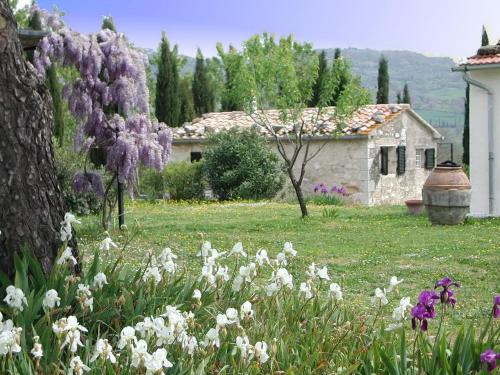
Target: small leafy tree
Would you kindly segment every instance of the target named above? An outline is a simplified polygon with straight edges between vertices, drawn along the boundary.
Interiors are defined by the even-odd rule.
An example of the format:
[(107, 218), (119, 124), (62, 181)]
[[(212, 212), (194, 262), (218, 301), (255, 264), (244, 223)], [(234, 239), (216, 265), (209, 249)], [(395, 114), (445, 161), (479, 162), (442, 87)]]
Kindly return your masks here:
[(282, 187), (284, 180), (277, 155), (267, 146), (265, 139), (252, 130), (240, 130), (234, 128), (228, 131), (215, 134), (208, 139), (210, 143), (204, 155), (204, 160), (208, 182), (219, 199), (224, 200), (241, 198), (246, 199), (272, 198)]
[[(341, 94), (335, 110), (325, 108), (328, 104), (336, 88), (336, 82), (329, 75), (322, 87), (314, 116), (308, 116), (305, 110), (312, 97), (314, 84), (318, 75), (318, 56), (309, 43), (302, 44), (295, 42), (291, 36), (277, 40), (271, 35), (265, 34), (255, 36), (246, 41), (242, 52), (231, 50), (221, 56), (232, 80), (232, 100), (241, 105), (257, 126), (266, 131), (274, 140), (279, 154), (283, 160), (291, 183), (295, 191), (303, 218), (308, 214), (302, 190), (302, 184), (308, 163), (321, 152), (327, 141), (316, 147), (311, 147), (314, 134), (325, 121), (325, 117), (338, 125), (360, 106), (369, 102), (369, 93), (359, 85), (359, 81), (352, 80)], [(279, 114), (279, 119), (283, 126), (276, 126), (276, 122), (269, 116), (269, 108), (276, 108)]]
[(236, 80), (237, 76), (233, 77), (231, 71), (238, 71), (244, 59), (232, 45), (229, 46), (228, 52), (224, 51), (222, 44), (218, 43), (217, 46), (218, 53), (224, 65), (224, 86), (221, 97), (221, 107), (222, 111), (237, 111), (242, 110), (242, 105), (240, 100), (235, 92)]
[(341, 56), (341, 51), (338, 47), (335, 51), (334, 58), (331, 71), (334, 88), (331, 100), (330, 99), (329, 105), (336, 106), (346, 87), (351, 84), (360, 85), (360, 77), (353, 77), (351, 70), (350, 64), (349, 60)]
[(378, 89), (376, 99), (377, 97), (377, 104), (387, 104), (389, 101), (389, 80), (388, 63), (387, 59), (382, 55), (379, 61), (378, 78)]

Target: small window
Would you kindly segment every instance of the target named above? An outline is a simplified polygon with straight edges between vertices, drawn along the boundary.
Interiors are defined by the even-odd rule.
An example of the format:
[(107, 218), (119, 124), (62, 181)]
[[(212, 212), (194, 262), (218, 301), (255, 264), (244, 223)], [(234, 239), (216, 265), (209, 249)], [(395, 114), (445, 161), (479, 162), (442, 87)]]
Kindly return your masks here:
[(424, 149), (416, 149), (416, 153), (415, 166), (417, 168), (423, 168), (424, 166)]
[(406, 146), (398, 146), (396, 150), (397, 154), (397, 174), (400, 175), (404, 174), (406, 169)]
[(380, 161), (381, 165), (380, 172), (383, 175), (388, 175), (389, 169), (389, 147), (381, 147), (380, 150), (380, 157), (381, 157)]
[(425, 168), (428, 169), (433, 169), (435, 166), (435, 150), (434, 148), (430, 148), (425, 150)]
[(202, 158), (202, 153), (200, 152), (191, 152), (190, 156), (191, 162), (191, 163), (200, 161)]

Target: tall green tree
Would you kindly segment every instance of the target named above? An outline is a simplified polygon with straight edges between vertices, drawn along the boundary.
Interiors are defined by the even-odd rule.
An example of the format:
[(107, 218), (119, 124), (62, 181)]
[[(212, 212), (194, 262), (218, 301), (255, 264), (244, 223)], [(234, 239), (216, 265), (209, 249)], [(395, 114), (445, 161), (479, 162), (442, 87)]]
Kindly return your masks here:
[(341, 49), (339, 48), (335, 48), (334, 53), (334, 60), (336, 60), (340, 58), (341, 56)]
[(223, 63), (224, 75), (224, 85), (221, 97), (221, 111), (238, 111), (243, 109), (243, 106), (241, 102), (241, 98), (238, 97), (238, 92), (232, 89), (239, 83), (236, 81), (239, 77), (232, 74), (233, 71), (238, 71), (244, 63), (242, 55), (237, 50), (234, 46), (230, 45), (228, 51), (225, 52), (221, 44), (217, 42), (217, 48), (220, 59)]
[(388, 62), (386, 58), (382, 55), (379, 61), (378, 76), (378, 88), (377, 92), (376, 99), (377, 104), (387, 104), (389, 101), (389, 81)]
[(328, 105), (335, 106), (341, 97), (343, 92), (348, 85), (353, 81), (350, 64), (349, 60), (341, 56), (341, 51), (339, 48), (335, 48), (334, 58), (331, 71), (334, 88), (331, 99)]
[(200, 49), (198, 49), (196, 59), (195, 69), (192, 86), (192, 94), (195, 113), (199, 116), (205, 113), (212, 112), (214, 111), (215, 104), (213, 88), (211, 87), (205, 60)]
[(176, 53), (177, 49), (174, 47), (171, 51), (170, 45), (165, 33), (163, 33), (159, 49), (158, 60), (158, 72), (156, 84), (155, 113), (158, 120), (172, 127), (176, 127), (180, 125), (180, 119), (181, 103), (179, 95), (179, 83), (178, 60)]
[(485, 27), (483, 24), (482, 29), (482, 37), (481, 46), (488, 46), (489, 44), (489, 38)]
[[(247, 114), (252, 118), (254, 125), (263, 129), (273, 138), (277, 150), (283, 161), (291, 184), (296, 194), (302, 217), (306, 217), (308, 212), (301, 186), (309, 163), (319, 154), (326, 144), (313, 144), (313, 133), (308, 128), (316, 128), (323, 123), (322, 115), (329, 117), (333, 124), (342, 124), (359, 106), (369, 102), (369, 93), (359, 85), (359, 80), (353, 80), (345, 89), (337, 104), (336, 111), (326, 109), (336, 87), (331, 75), (327, 75), (327, 79), (322, 88), (320, 97), (313, 116), (306, 108), (313, 95), (313, 90), (319, 70), (319, 57), (309, 43), (299, 44), (290, 36), (275, 40), (274, 36), (265, 33), (261, 35), (256, 35), (245, 42), (242, 52), (237, 53), (231, 50), (223, 60), (231, 75), (233, 97), (239, 101)], [(279, 132), (282, 127), (276, 126), (276, 119), (269, 115), (268, 108), (275, 108), (279, 113), (280, 122), (287, 125), (291, 129), (285, 137)], [(229, 53), (231, 59), (226, 58)]]
[(403, 91), (403, 96), (402, 103), (409, 104), (411, 105), (411, 100), (408, 83), (405, 83)]
[(192, 93), (191, 88), (191, 78), (188, 76), (181, 78), (180, 85), (180, 99), (181, 103), (180, 114), (180, 124), (184, 124), (186, 122), (191, 122), (195, 116), (195, 112), (194, 110)]
[(397, 104), (401, 104), (402, 102), (402, 97), (401, 92), (398, 92), (397, 95)]
[(329, 72), (327, 60), (325, 51), (323, 50), (319, 55), (318, 74), (315, 82), (313, 88), (313, 94), (311, 99), (308, 103), (310, 107), (315, 107), (318, 105), (324, 85), (327, 81)]
[(101, 27), (102, 30), (104, 30), (108, 29), (112, 31), (116, 32), (117, 30), (114, 23), (112, 16), (104, 16), (103, 19)]
[(470, 146), (469, 142), (470, 142), (469, 111), (470, 86), (469, 83), (466, 88), (466, 92), (464, 106), (464, 126), (462, 143), (463, 145), (463, 154), (462, 158), (463, 164), (469, 165), (470, 161)]

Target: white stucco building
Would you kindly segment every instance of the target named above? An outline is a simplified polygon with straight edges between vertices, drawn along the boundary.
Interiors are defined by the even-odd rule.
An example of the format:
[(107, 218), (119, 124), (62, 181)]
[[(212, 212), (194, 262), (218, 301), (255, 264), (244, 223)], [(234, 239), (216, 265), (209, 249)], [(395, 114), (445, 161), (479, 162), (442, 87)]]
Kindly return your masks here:
[(470, 91), (469, 97), (470, 157), (470, 179), (472, 187), (470, 214), (476, 217), (500, 216), (500, 164), (498, 159), (500, 150), (500, 46), (487, 46), (481, 48), (476, 55), (469, 58), (463, 63), (452, 70), (462, 73), (465, 81), (469, 83)]
[[(305, 194), (312, 193), (314, 184), (323, 183), (329, 186), (341, 184), (346, 187), (353, 202), (367, 205), (386, 204), (402, 204), (409, 199), (421, 199), (421, 189), (435, 163), (436, 157), (437, 143), (442, 137), (438, 132), (407, 105), (369, 105), (360, 108), (342, 127), (340, 135), (335, 136), (337, 125), (331, 122), (327, 113), (335, 108), (328, 108), (320, 126), (308, 130), (312, 140), (312, 152), (321, 145), (326, 144), (319, 154), (310, 162), (302, 185)], [(208, 134), (235, 127), (244, 128), (254, 128), (269, 138), (271, 147), (277, 152), (270, 136), (265, 130), (255, 125), (254, 121), (243, 112), (220, 112), (206, 114), (180, 128), (174, 129), (174, 135), (171, 161), (196, 160), (202, 157)], [(280, 123), (278, 112), (270, 109), (266, 114), (276, 125), (277, 132), (285, 139), (290, 127)], [(316, 115), (317, 109), (305, 109), (304, 119), (309, 119)]]

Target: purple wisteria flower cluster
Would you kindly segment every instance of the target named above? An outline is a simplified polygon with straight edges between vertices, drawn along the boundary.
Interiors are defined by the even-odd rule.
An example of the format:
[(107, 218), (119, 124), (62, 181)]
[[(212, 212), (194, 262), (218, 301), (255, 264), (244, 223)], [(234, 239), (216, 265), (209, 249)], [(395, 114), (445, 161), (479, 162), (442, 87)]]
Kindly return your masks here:
[(345, 197), (349, 195), (347, 190), (344, 186), (340, 185), (336, 185), (334, 184), (331, 189), (325, 184), (323, 183), (317, 183), (319, 184), (315, 184), (313, 189), (315, 193), (318, 193), (326, 195), (331, 193), (332, 194), (337, 194)]
[[(68, 101), (70, 111), (78, 121), (78, 127), (75, 138), (75, 145), (79, 151), (87, 152), (93, 148), (101, 150), (106, 157), (105, 164), (107, 170), (117, 175), (120, 182), (132, 182), (136, 179), (138, 163), (161, 170), (168, 161), (171, 151), (172, 132), (165, 124), (152, 122), (149, 117), (149, 96), (146, 83), (145, 66), (147, 58), (142, 52), (132, 47), (124, 35), (110, 30), (103, 30), (95, 34), (84, 35), (67, 28), (59, 18), (37, 8), (33, 8), (41, 15), (42, 21), (52, 32), (41, 40), (34, 55), (34, 65), (42, 76), (52, 64), (76, 68), (79, 74), (77, 79), (64, 86), (63, 95)], [(85, 190), (92, 186), (101, 186), (95, 182), (95, 175), (90, 180), (87, 172), (75, 178), (75, 187)], [(88, 184), (82, 178), (87, 176)]]

